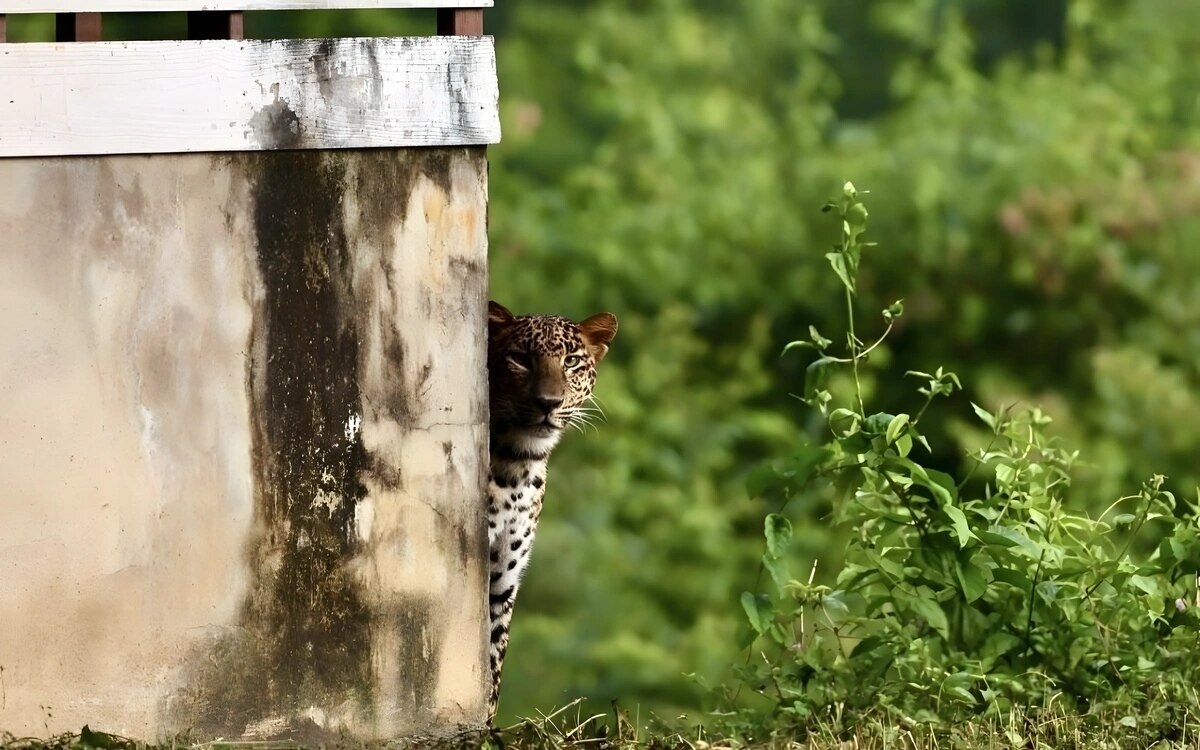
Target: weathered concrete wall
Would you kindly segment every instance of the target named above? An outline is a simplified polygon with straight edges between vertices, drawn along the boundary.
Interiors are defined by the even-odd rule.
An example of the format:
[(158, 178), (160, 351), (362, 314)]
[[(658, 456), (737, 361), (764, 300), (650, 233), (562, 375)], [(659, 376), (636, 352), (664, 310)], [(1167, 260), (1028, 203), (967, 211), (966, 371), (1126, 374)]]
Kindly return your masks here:
[(0, 731), (39, 736), (90, 726), (150, 740), (188, 730), (194, 738), (326, 737), (343, 731), (365, 739), (483, 723), (486, 673), (485, 544), (480, 496), (486, 457), (484, 322), (486, 271), (486, 164), (483, 148), (0, 160), (0, 671)]

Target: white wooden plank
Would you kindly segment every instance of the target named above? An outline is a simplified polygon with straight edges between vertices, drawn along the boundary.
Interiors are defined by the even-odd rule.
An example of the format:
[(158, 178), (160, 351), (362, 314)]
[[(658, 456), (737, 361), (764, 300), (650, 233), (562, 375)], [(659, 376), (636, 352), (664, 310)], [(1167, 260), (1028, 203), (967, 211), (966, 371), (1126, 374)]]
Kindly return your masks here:
[(494, 43), (491, 37), (408, 37), (317, 40), (236, 41), (229, 40), (0, 44), (0, 156), (59, 155), (458, 145), (497, 143), (500, 135)]
[(0, 13), (22, 14), (32, 13), (87, 12), (147, 12), (213, 10), (249, 10), (353, 9), (440, 8), (477, 8), (492, 7), (495, 0), (0, 0)]

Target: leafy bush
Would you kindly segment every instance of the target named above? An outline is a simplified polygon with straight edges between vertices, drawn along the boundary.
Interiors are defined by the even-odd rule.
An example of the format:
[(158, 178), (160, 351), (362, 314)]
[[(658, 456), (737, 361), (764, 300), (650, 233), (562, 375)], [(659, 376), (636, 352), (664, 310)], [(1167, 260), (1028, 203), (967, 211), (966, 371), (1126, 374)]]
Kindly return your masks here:
[[(882, 345), (903, 307), (897, 302), (883, 311), (884, 333), (870, 345), (861, 341), (855, 299), (868, 213), (853, 185), (847, 183), (838, 201), (827, 206), (841, 220), (841, 242), (827, 257), (844, 290), (848, 325), (844, 355), (816, 329), (784, 350), (813, 349), (819, 355), (807, 368), (803, 400), (820, 413), (827, 426), (825, 443), (800, 446), (792, 459), (751, 475), (752, 490), (789, 504), (828, 489), (835, 495), (835, 522), (850, 532), (845, 562), (832, 587), (794, 578), (788, 562), (792, 526), (783, 511), (766, 516), (763, 567), (774, 583), (774, 595), (746, 592), (741, 599), (762, 660), (752, 659), (742, 675), (767, 703), (737, 715), (744, 732), (766, 725), (803, 730), (815, 720), (851, 726), (867, 714), (907, 722), (943, 722), (983, 714), (998, 717), (1056, 703), (1070, 711), (1122, 710), (1127, 725), (1145, 721), (1180, 732), (1182, 718), (1197, 707), (1195, 675), (1200, 673), (1200, 603), (1195, 586), (1200, 564), (1200, 531), (1196, 506), (1181, 507), (1156, 474), (1136, 494), (1118, 499), (1095, 519), (1071, 508), (1066, 496), (1077, 454), (1045, 434), (1050, 420), (1041, 409), (987, 411), (971, 404), (990, 437), (972, 456), (971, 468), (956, 477), (928, 466), (927, 412), (931, 403), (962, 388), (957, 376), (946, 371), (905, 373), (918, 380), (919, 405), (913, 413), (870, 413), (859, 382), (871, 352)], [(831, 375), (838, 367), (849, 372), (842, 395), (830, 390)], [(1141, 537), (1151, 536), (1148, 555), (1131, 552)]]

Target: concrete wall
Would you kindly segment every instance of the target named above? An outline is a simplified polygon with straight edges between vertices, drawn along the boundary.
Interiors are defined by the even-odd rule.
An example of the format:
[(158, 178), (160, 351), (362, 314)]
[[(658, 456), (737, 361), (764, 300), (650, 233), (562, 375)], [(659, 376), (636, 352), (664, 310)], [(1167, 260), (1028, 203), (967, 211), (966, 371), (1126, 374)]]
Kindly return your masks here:
[(485, 720), (485, 541), (480, 496), (486, 460), (485, 288), (486, 284), (486, 163), (483, 147), (106, 157), (0, 159), (0, 677), (0, 731), (40, 736), (89, 726), (149, 740), (188, 731), (192, 739), (382, 737), (480, 724)]

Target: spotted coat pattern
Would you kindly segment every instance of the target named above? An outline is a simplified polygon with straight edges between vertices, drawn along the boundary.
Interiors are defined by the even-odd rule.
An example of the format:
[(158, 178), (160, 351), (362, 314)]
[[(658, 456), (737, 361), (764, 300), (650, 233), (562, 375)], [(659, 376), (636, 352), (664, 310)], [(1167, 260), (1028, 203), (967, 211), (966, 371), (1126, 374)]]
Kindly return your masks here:
[(587, 405), (596, 381), (596, 364), (604, 357), (617, 328), (616, 317), (604, 312), (579, 323), (558, 316), (530, 315), (517, 317), (495, 302), (489, 303), (489, 370), (491, 419), (490, 426), (491, 456), (487, 495), (489, 555), (490, 675), (489, 719), (494, 716), (499, 695), (501, 673), (509, 638), (509, 627), (521, 579), (528, 565), (546, 488), (547, 459), (567, 427), (586, 424), (592, 411)]

